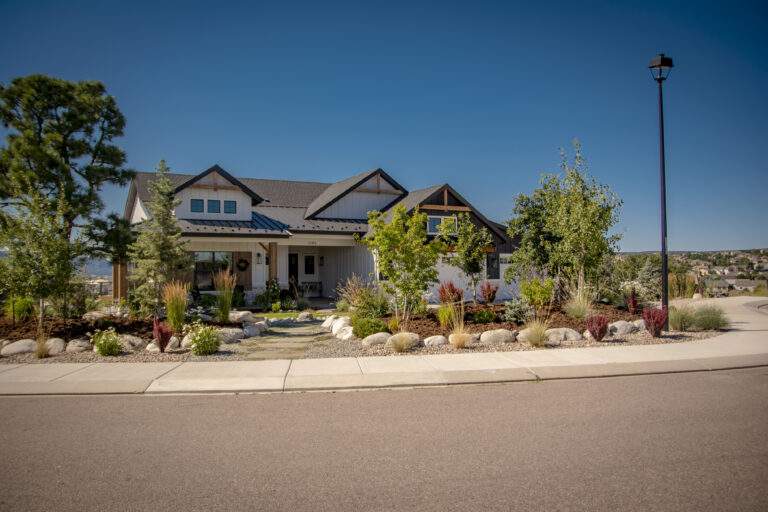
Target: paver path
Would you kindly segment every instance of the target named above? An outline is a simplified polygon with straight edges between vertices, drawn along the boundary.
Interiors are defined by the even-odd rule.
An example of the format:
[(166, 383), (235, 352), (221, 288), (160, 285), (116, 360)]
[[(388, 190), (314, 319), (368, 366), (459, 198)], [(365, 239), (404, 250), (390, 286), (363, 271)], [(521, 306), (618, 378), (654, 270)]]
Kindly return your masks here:
[(321, 322), (315, 321), (282, 326), (270, 326), (269, 330), (262, 336), (245, 339), (238, 344), (231, 346), (232, 350), (245, 353), (247, 358), (251, 360), (286, 359), (294, 359), (302, 357), (312, 343), (329, 337), (328, 333), (322, 330)]

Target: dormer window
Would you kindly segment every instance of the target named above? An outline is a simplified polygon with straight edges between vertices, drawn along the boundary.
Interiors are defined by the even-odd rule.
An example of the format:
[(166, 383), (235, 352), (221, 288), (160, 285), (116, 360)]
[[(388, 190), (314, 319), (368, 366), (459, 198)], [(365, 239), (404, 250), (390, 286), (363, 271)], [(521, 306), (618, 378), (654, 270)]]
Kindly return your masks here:
[(219, 200), (213, 200), (209, 199), (207, 202), (207, 213), (213, 213), (217, 214), (221, 212), (221, 201)]
[(203, 213), (204, 211), (204, 200), (202, 199), (191, 199), (190, 207), (190, 211), (193, 213)]
[(237, 212), (237, 202), (233, 200), (225, 200), (224, 203), (224, 213), (227, 214), (236, 214)]

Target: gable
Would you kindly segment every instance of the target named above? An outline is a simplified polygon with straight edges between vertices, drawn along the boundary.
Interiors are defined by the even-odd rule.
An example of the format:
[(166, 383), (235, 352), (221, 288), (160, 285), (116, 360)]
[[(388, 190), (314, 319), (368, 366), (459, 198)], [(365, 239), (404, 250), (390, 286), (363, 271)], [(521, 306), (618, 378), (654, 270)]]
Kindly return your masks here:
[(250, 198), (252, 202), (252, 206), (254, 206), (264, 201), (264, 200), (250, 188), (224, 170), (219, 165), (215, 165), (178, 186), (175, 191), (177, 194), (187, 188), (195, 186), (199, 188), (219, 189), (223, 190), (228, 188), (235, 187)]
[[(353, 192), (357, 192), (361, 194), (370, 193), (378, 195), (380, 200), (364, 200), (360, 197), (345, 203), (343, 207), (336, 210), (334, 214), (354, 215), (350, 217), (344, 216), (336, 218), (365, 219), (368, 211), (375, 209), (384, 210), (406, 195), (407, 191), (382, 169), (370, 170), (329, 185), (307, 208), (305, 219), (318, 218), (327, 210)], [(382, 197), (390, 197), (389, 203), (384, 203)], [(375, 202), (377, 207), (366, 206)], [(336, 216), (325, 217), (330, 219)]]
[(379, 174), (375, 173), (362, 182), (358, 184), (337, 200), (315, 215), (316, 218), (345, 219), (366, 219), (369, 211), (378, 210), (385, 210), (388, 206), (401, 197), (402, 191), (387, 181)]

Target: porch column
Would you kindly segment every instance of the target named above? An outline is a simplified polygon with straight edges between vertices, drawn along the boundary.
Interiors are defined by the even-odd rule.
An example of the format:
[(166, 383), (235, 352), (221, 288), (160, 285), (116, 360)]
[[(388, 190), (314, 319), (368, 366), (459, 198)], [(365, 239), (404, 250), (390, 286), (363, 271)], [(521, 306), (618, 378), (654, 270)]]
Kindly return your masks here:
[(278, 275), (278, 259), (277, 242), (269, 242), (268, 247), (269, 256), (270, 260), (269, 267), (269, 280), (277, 279)]

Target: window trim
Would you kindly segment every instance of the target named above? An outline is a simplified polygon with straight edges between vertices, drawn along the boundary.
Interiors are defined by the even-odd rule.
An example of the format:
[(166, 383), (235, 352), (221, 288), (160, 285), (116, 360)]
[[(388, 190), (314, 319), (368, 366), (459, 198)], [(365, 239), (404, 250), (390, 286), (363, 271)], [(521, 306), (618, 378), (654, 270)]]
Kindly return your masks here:
[[(221, 213), (221, 200), (217, 199), (208, 199), (207, 202), (207, 213), (212, 213), (217, 214)], [(216, 205), (216, 211), (212, 211), (212, 205)]]
[[(439, 215), (427, 215), (427, 235), (439, 235), (439, 228), (442, 223), (446, 222), (447, 219), (452, 219), (454, 224), (455, 230), (458, 226), (457, 219), (456, 215), (437, 216)], [(436, 231), (430, 231), (430, 221), (433, 219), (439, 219), (440, 222)]]
[[(224, 200), (223, 203), (223, 213), (226, 214), (237, 214), (237, 201), (233, 200)], [(232, 206), (231, 211), (228, 211), (228, 206)]]
[[(190, 201), (190, 212), (193, 213), (205, 213), (205, 200), (203, 199), (195, 198), (191, 198)], [(199, 204), (199, 209), (195, 209), (195, 204)]]

